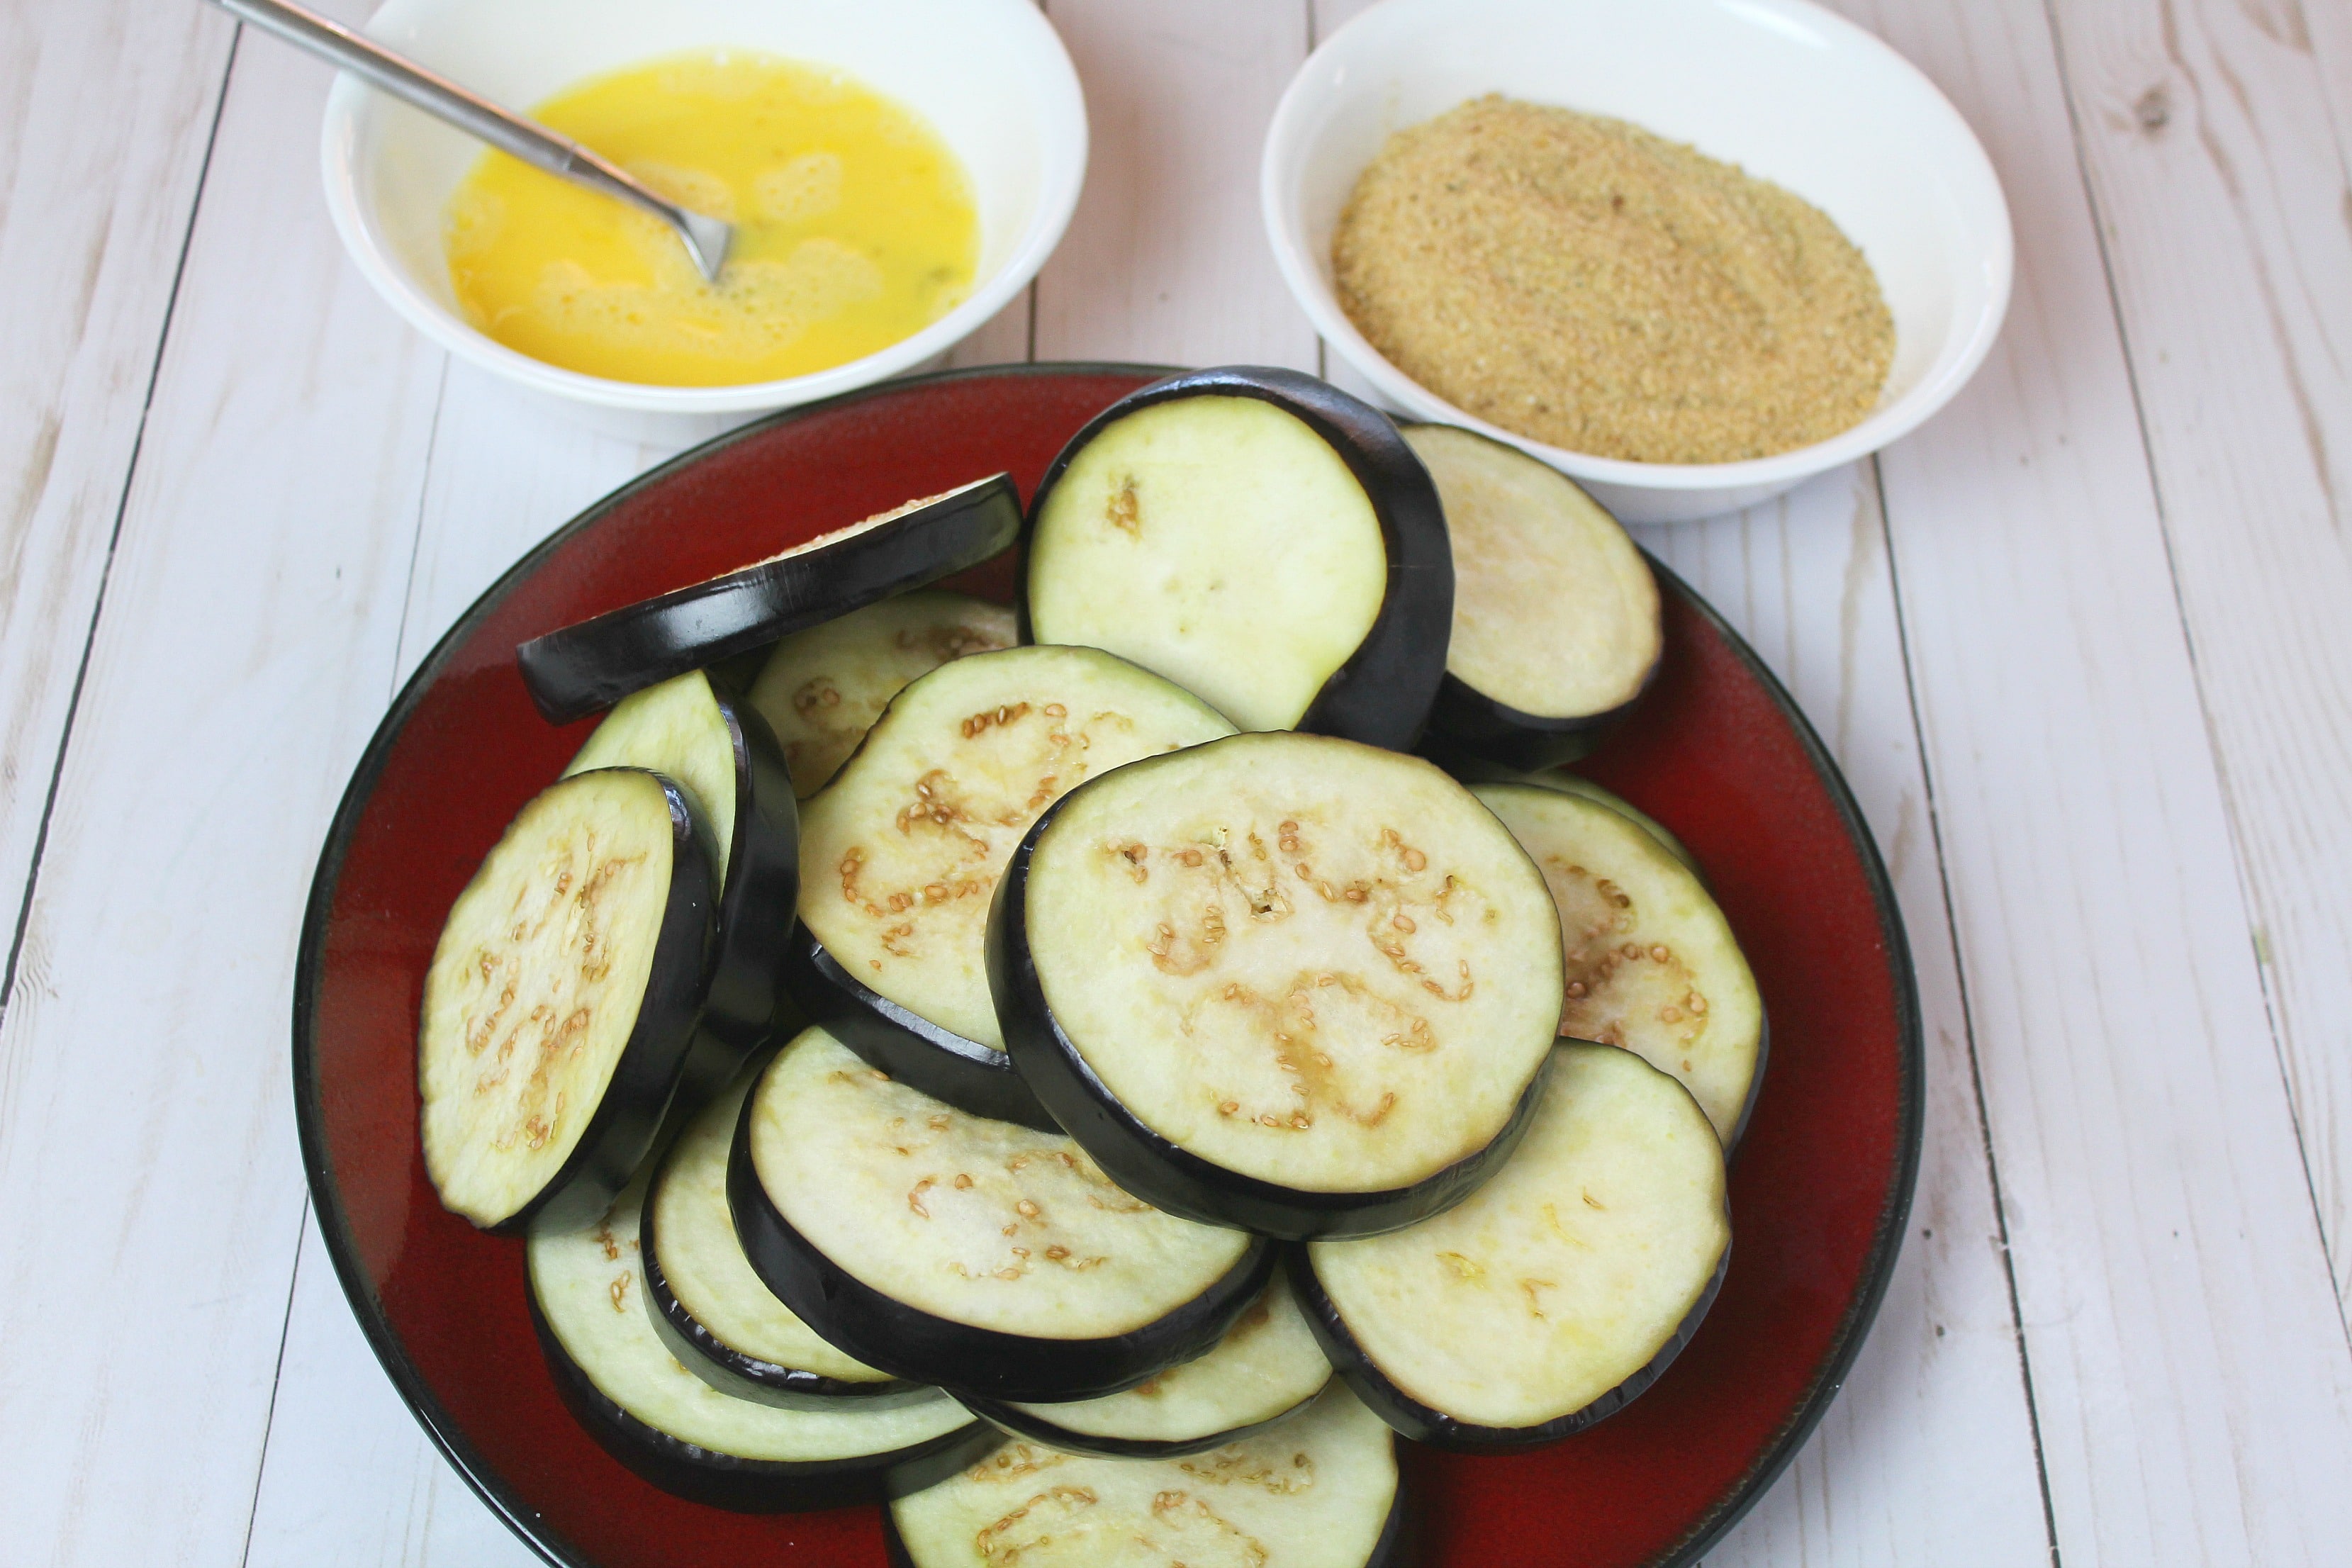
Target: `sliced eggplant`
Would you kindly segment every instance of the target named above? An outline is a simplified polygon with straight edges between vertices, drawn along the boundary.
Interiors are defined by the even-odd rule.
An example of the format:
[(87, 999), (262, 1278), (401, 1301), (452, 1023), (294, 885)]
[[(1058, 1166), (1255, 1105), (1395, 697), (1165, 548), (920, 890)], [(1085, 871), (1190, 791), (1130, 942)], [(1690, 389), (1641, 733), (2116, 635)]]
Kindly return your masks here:
[(1120, 1391), (1211, 1349), (1266, 1284), (1275, 1254), (1262, 1240), (1162, 1215), (1117, 1189), (1068, 1139), (966, 1114), (887, 1078), (817, 1027), (785, 1047), (760, 1081), (740, 1122), (730, 1169), (730, 1200), (743, 1247), (762, 1280), (817, 1332), (856, 1359), (919, 1383), (952, 1382), (982, 1396), (1021, 1400), (1083, 1399)]
[(1620, 795), (1580, 775), (1559, 769), (1546, 770), (1526, 782), (1579, 796), (1608, 807), (1640, 826), (1668, 853), (1704, 882), (1705, 871), (1680, 838), (1657, 820)]
[(726, 1176), (734, 1131), (763, 1059), (747, 1068), (733, 1085), (699, 1111), (665, 1153), (645, 1208), (640, 1236), (645, 1299), (656, 1331), (682, 1364), (719, 1392), (779, 1407), (840, 1411), (943, 1398), (938, 1389), (892, 1377), (848, 1356), (817, 1335), (762, 1284), (742, 1252), (730, 1211)]
[(1424, 743), (1421, 752), (1436, 762), (1456, 779), (1472, 786), (1493, 784), (1523, 784), (1573, 795), (1603, 805), (1637, 824), (1672, 855), (1704, 881), (1705, 870), (1679, 837), (1656, 819), (1613, 792), (1562, 767), (1528, 771), (1489, 762), (1448, 746)]
[(722, 1394), (690, 1373), (656, 1333), (644, 1300), (639, 1237), (645, 1181), (635, 1181), (602, 1218), (583, 1226), (534, 1226), (527, 1249), (530, 1304), (543, 1354), (565, 1404), (601, 1446), (645, 1479), (668, 1491), (711, 1506), (756, 1512), (820, 1509), (874, 1501), (921, 1489), (969, 1468), (1002, 1439), (948, 1397), (881, 1408), (860, 1405), (839, 1412), (781, 1408)]
[(1621, 1409), (1658, 1377), (1696, 1331), (1723, 1279), (1732, 1240), (1722, 1151), (1698, 1106), (1679, 1083), (1623, 1049), (1576, 1041), (1559, 1042), (1534, 1126), (1510, 1162), (1469, 1200), (1445, 1215), (1381, 1237), (1316, 1243), (1293, 1258), (1290, 1272), (1314, 1329), (1348, 1384), (1400, 1434), (1439, 1447), (1502, 1452), (1541, 1445), (1587, 1427)]
[(770, 1037), (782, 991), (781, 973), (799, 886), (797, 805), (778, 745), (758, 713), (718, 693), (703, 671), (692, 671), (625, 698), (601, 722), (567, 769), (566, 776), (605, 766), (628, 765), (651, 769), (678, 782), (712, 828), (713, 879), (719, 889), (711, 965), (698, 1041), (680, 1092), (691, 1100), (706, 1099), (730, 1082), (751, 1052)]
[(1130, 765), (1083, 786), (1047, 812), (1013, 856), (990, 925), (991, 982), (1010, 1054), (1046, 1109), (1120, 1185), (1169, 1212), (1285, 1237), (1374, 1234), (1434, 1214), (1472, 1191), (1521, 1131), (1557, 1023), (1559, 923), (1540, 873), (1472, 795), (1425, 761), (1330, 738), (1276, 733), (1242, 735)]
[(1069, 1453), (1123, 1458), (1171, 1458), (1232, 1444), (1297, 1410), (1324, 1388), (1332, 1371), (1284, 1274), (1279, 1273), (1208, 1353), (1156, 1375), (1135, 1388), (1093, 1400), (1066, 1403), (1019, 1403), (961, 1394), (964, 1405), (1013, 1435)]
[(1142, 1460), (1073, 1457), (1017, 1440), (950, 1480), (894, 1502), (888, 1515), (890, 1562), (906, 1568), (1388, 1568), (1403, 1560), (1406, 1544), (1393, 1436), (1343, 1385), (1334, 1384), (1302, 1412), (1248, 1437), (1192, 1457)]
[(1486, 784), (1474, 790), (1537, 861), (1556, 903), (1565, 959), (1559, 1034), (1627, 1048), (1682, 1082), (1698, 1100), (1727, 1149), (1736, 1146), (1760, 1085), (1767, 1052), (1766, 1019), (1754, 976), (1724, 916), (1698, 877), (1648, 832), (1611, 806), (1552, 788)]
[(518, 665), (533, 702), (551, 723), (570, 722), (664, 679), (718, 662), (898, 593), (917, 588), (987, 559), (1013, 543), (1021, 527), (1018, 495), (1008, 476), (999, 474), (898, 507), (826, 533), (743, 568), (650, 598), (528, 640), (517, 648)]
[(903, 594), (795, 634), (775, 646), (750, 688), (749, 698), (775, 732), (800, 798), (807, 798), (830, 781), (898, 690), (940, 666), (969, 655), (1008, 648), (1019, 642), (1015, 615), (1010, 608), (960, 594), (935, 590)]
[(1128, 658), (1196, 692), (1246, 730), (1301, 729), (1404, 750), (1420, 736), (1443, 673), (1454, 582), (1444, 513), (1427, 472), (1384, 414), (1318, 380), (1289, 370), (1231, 366), (1173, 376), (1124, 397), (1078, 432), (1055, 460), (1033, 501), (1024, 612), (1034, 641), (1095, 646)]
[(984, 968), (984, 932), (993, 885), (1014, 846), (1039, 812), (1082, 781), (1129, 762), (1233, 733), (1233, 726), (1194, 696), (1126, 661), (1091, 647), (1027, 647), (968, 657), (935, 669), (899, 692), (856, 754), (803, 810), (801, 916), (807, 938), (796, 942), (787, 981), (806, 1014), (879, 1068), (939, 1099), (982, 1115), (1053, 1127), (1004, 1055)]
[(1449, 530), (1455, 583), (1446, 672), (1430, 716), (1431, 731), (1476, 753), (1518, 767), (1538, 768), (1583, 756), (1635, 704), (1654, 675), (1664, 648), (1660, 595), (1647, 563), (1622, 526), (1569, 478), (1510, 446), (1457, 427), (1421, 425), (1402, 432), (1436, 482)]
[(688, 1065), (703, 990), (713, 921), (710, 833), (681, 785), (649, 771), (613, 768), (575, 774), (546, 789), (520, 811), (451, 908), (425, 982), (418, 1044), (422, 1141), (426, 1171), (446, 1206), (485, 1229), (518, 1230), (536, 1217), (578, 1225), (602, 1212), (645, 1159)]

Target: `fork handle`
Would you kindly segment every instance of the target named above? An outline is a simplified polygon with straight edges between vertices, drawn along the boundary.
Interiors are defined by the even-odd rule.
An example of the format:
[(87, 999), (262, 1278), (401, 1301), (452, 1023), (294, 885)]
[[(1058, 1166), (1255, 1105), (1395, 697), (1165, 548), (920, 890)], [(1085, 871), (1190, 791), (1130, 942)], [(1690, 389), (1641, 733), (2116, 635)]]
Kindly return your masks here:
[(684, 225), (684, 212), (585, 146), (507, 110), (357, 33), (288, 0), (211, 0), (222, 9), (358, 75), (388, 93), (534, 166), (598, 189), (648, 211), (676, 227)]

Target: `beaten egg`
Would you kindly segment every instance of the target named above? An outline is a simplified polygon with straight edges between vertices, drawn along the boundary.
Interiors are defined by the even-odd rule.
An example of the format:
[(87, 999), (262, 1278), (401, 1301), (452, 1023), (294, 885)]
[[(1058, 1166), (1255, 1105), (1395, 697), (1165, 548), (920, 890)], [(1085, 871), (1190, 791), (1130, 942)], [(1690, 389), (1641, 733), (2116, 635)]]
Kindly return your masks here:
[(735, 240), (718, 282), (705, 282), (673, 230), (648, 214), (491, 152), (463, 180), (446, 213), (446, 245), (453, 289), (469, 321), (495, 341), (556, 366), (619, 381), (666, 385), (732, 385), (811, 374), (875, 353), (937, 321), (969, 294), (978, 258), (978, 220), (968, 177), (954, 154), (919, 115), (835, 69), (762, 54), (731, 51), (668, 58), (579, 83), (533, 108), (534, 118), (599, 153), (671, 200), (736, 225)]

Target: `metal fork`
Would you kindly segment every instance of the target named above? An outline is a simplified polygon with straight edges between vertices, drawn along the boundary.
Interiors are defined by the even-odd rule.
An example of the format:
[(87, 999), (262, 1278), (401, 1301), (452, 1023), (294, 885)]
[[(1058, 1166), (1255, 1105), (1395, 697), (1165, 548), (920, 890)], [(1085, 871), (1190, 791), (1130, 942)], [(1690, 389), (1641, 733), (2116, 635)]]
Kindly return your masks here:
[(538, 168), (635, 205), (666, 222), (677, 233), (705, 280), (717, 280), (734, 235), (730, 224), (669, 202), (589, 148), (488, 100), (362, 36), (288, 0), (211, 0), (222, 9), (358, 75), (388, 93)]

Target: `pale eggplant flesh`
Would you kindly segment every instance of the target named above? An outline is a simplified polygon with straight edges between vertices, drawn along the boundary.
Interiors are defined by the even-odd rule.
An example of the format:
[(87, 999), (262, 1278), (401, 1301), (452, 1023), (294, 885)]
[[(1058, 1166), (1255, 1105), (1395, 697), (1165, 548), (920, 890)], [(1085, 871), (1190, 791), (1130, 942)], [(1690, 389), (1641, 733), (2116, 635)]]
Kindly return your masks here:
[(1475, 1197), (1443, 1216), (1381, 1237), (1316, 1244), (1290, 1260), (1291, 1279), (1325, 1352), (1355, 1393), (1402, 1435), (1432, 1446), (1467, 1452), (1510, 1452), (1552, 1443), (1612, 1415), (1656, 1382), (1697, 1331), (1729, 1268), (1731, 1232), (1722, 1152), (1702, 1111), (1679, 1083), (1627, 1051), (1587, 1042), (1561, 1041), (1538, 1120), (1517, 1155)]
[(1021, 524), (1018, 495), (1008, 475), (999, 474), (866, 518), (732, 572), (626, 605), (527, 640), (517, 647), (517, 663), (533, 702), (551, 723), (570, 723), (656, 682), (721, 661), (898, 593), (920, 587), (993, 556), (1015, 542)]
[(1278, 1270), (1265, 1290), (1208, 1353), (1162, 1373), (1134, 1389), (1091, 1401), (1048, 1403), (995, 1400), (959, 1391), (957, 1397), (967, 1408), (1007, 1431), (1065, 1453), (1140, 1459), (1182, 1458), (1234, 1443), (1301, 1410), (1322, 1391), (1333, 1372), (1285, 1273)]
[(824, 1342), (772, 1295), (752, 1270), (734, 1230), (727, 1189), (727, 1167), (741, 1106), (765, 1059), (750, 1064), (729, 1089), (693, 1114), (665, 1151), (651, 1183), (637, 1238), (643, 1294), (656, 1330), (679, 1363), (720, 1393), (781, 1408), (840, 1412), (942, 1398), (939, 1389), (898, 1379), (864, 1365)]
[(782, 1408), (732, 1397), (698, 1380), (674, 1359), (639, 1299), (638, 1208), (646, 1187), (635, 1182), (601, 1220), (586, 1227), (535, 1226), (528, 1247), (526, 1295), (543, 1359), (562, 1402), (595, 1441), (631, 1470), (657, 1488), (710, 1506), (747, 1512), (796, 1511), (873, 1502), (918, 1490), (964, 1469), (1003, 1441), (999, 1434), (943, 1396), (923, 1404), (829, 1411)]
[(1211, 1349), (1265, 1287), (1276, 1258), (1265, 1241), (1157, 1214), (1111, 1186), (1067, 1140), (970, 1116), (887, 1080), (818, 1028), (788, 1046), (746, 1105), (730, 1157), (728, 1194), (745, 1254), (770, 1289), (824, 1338), (865, 1363), (919, 1383), (950, 1383), (986, 1398), (1075, 1401), (1118, 1392)]
[(1298, 1412), (1240, 1438), (1193, 1455), (1142, 1459), (1075, 1456), (1022, 1439), (1007, 1444), (986, 1460), (928, 1491), (898, 1500), (888, 1511), (890, 1561), (906, 1568), (997, 1568), (1015, 1562), (1070, 1568), (1168, 1568), (1177, 1563), (1257, 1568), (1392, 1568), (1408, 1560), (1404, 1502), (1392, 1434), (1343, 1386), (1335, 1383)]
[(419, 1033), (420, 1121), (426, 1170), (445, 1205), (483, 1229), (516, 1235), (535, 1221), (583, 1223), (604, 1210), (646, 1158), (690, 1067), (706, 982), (714, 898), (709, 829), (682, 786), (645, 769), (608, 767), (561, 780), (525, 805), (453, 906), (426, 977)]
[(1428, 472), (1385, 414), (1317, 378), (1277, 367), (1229, 366), (1176, 374), (1121, 398), (1075, 435), (1049, 468), (1031, 504), (1023, 630), (1034, 641), (1089, 643), (1132, 659), (1198, 692), (1246, 730), (1291, 728), (1407, 750), (1420, 738), (1443, 676), (1455, 579), (1443, 509)]
[(855, 754), (802, 809), (801, 935), (793, 940), (785, 978), (802, 1009), (883, 1070), (977, 1115), (1053, 1127), (1002, 1051), (983, 964), (989, 897), (1007, 857), (1035, 814), (1065, 792), (1118, 764), (1233, 733), (1227, 721), (1193, 695), (1125, 660), (1090, 647), (1024, 647), (973, 654), (938, 667), (898, 691)]
[(711, 826), (717, 900), (709, 969), (698, 1035), (679, 1091), (683, 1103), (697, 1103), (719, 1091), (771, 1034), (783, 993), (782, 972), (800, 887), (798, 809), (789, 772), (763, 718), (744, 701), (729, 696), (703, 672), (692, 671), (626, 697), (605, 717), (566, 770), (566, 776), (607, 765), (646, 767), (677, 780)]
[(1379, 1233), (1437, 1213), (1473, 1193), (1523, 1132), (1557, 1026), (1558, 919), (1536, 867), (1474, 796), (1424, 762), (1322, 736), (1246, 734), (1124, 767), (1067, 795), (1033, 826), (1000, 886), (990, 928), (991, 986), (1010, 1054), (1051, 1115), (1123, 1186), (1166, 1211), (1286, 1239)]
[(1445, 672), (1429, 715), (1432, 737), (1494, 762), (1526, 769), (1547, 767), (1585, 756), (1635, 708), (1655, 677), (1664, 648), (1659, 587), (1641, 551), (1619, 523), (1568, 477), (1508, 445), (1462, 428), (1409, 424), (1402, 435), (1432, 474), (1445, 510), (1456, 583)]

